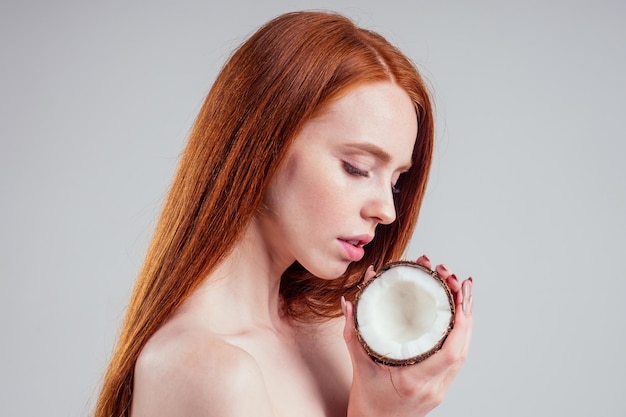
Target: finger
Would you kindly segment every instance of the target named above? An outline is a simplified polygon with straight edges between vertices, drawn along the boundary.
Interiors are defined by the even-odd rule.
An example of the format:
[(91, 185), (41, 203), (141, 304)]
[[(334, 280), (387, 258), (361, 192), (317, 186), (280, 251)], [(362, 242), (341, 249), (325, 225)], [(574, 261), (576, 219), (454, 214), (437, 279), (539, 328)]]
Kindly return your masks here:
[(461, 291), (462, 295), (461, 305), (462, 309), (466, 316), (470, 316), (472, 314), (473, 300), (473, 279), (470, 277), (463, 282)]
[(415, 262), (429, 269), (431, 269), (431, 262), (429, 258), (424, 254), (425, 255), (421, 255)]
[[(460, 348), (460, 357), (463, 363), (467, 356), (471, 342), (471, 338), (473, 329), (473, 317), (472, 310), (473, 296), (470, 289), (470, 292), (465, 294), (459, 313), (455, 313), (455, 320), (461, 321), (461, 328), (465, 330), (465, 334), (461, 336), (457, 336), (463, 341), (458, 343), (456, 349)], [(464, 282), (464, 286), (472, 287), (467, 285), (468, 281)]]
[(356, 363), (364, 361), (372, 362), (364, 349), (358, 339), (354, 322), (354, 306), (351, 302), (347, 301), (342, 297), (342, 307), (345, 318), (345, 322), (343, 336), (354, 366), (356, 369)]
[(366, 283), (376, 276), (376, 273), (372, 264), (366, 270), (364, 277), (364, 283)]
[(444, 279), (446, 279), (451, 275), (451, 271), (444, 265), (442, 264), (440, 264), (436, 266), (435, 270), (439, 275), (441, 277)]
[(464, 355), (467, 356), (469, 349), (473, 327), (473, 306), (474, 302), (473, 295), (473, 281), (471, 277), (467, 279), (470, 283), (470, 290), (468, 296), (463, 298), (467, 300), (467, 307), (470, 307), (464, 310), (464, 314), (468, 317), (469, 321), (469, 326), (468, 333), (466, 337), (466, 342), (465, 346)]
[(445, 280), (449, 288), (451, 289), (452, 293), (456, 295), (461, 289), (461, 284), (455, 274), (450, 274)]
[(348, 347), (350, 351), (355, 342), (358, 342), (358, 339), (354, 322), (354, 311), (353, 304), (347, 301), (342, 296), (341, 300), (343, 313), (344, 313), (345, 321), (343, 335), (345, 341)]
[(442, 279), (446, 281), (452, 292), (455, 298), (457, 294), (461, 288), (461, 284), (455, 274), (451, 273), (451, 272), (445, 265), (441, 264), (436, 266), (435, 270)]

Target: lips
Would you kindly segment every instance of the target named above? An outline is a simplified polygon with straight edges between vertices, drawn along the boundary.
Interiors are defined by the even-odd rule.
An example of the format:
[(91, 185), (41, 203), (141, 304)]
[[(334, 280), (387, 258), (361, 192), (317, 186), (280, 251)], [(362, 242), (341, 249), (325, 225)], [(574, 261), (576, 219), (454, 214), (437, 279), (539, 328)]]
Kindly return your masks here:
[(373, 237), (368, 235), (358, 235), (360, 236), (355, 236), (343, 238), (338, 238), (345, 251), (347, 256), (350, 260), (355, 262), (361, 260), (363, 257), (365, 252), (363, 247), (373, 239)]

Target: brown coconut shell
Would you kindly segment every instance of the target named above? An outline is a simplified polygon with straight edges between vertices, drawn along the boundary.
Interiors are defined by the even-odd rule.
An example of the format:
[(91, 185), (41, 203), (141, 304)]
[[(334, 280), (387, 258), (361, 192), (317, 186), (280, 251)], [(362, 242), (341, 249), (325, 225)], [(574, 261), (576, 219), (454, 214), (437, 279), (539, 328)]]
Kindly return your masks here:
[[(389, 366), (406, 366), (418, 363), (426, 359), (439, 351), (443, 345), (450, 332), (454, 328), (455, 304), (452, 292), (446, 282), (437, 272), (417, 263), (412, 261), (403, 260), (388, 263), (384, 265), (376, 275), (359, 289), (354, 302), (354, 322), (358, 339), (368, 354), (375, 362)], [(431, 349), (416, 356), (403, 359), (397, 359), (388, 357), (373, 350), (364, 339), (359, 329), (358, 316), (358, 311), (359, 301), (362, 295), (367, 289), (371, 283), (380, 278), (384, 273), (390, 269), (399, 266), (407, 266), (419, 269), (427, 273), (443, 287), (447, 295), (451, 311), (451, 315), (449, 323), (443, 335)]]

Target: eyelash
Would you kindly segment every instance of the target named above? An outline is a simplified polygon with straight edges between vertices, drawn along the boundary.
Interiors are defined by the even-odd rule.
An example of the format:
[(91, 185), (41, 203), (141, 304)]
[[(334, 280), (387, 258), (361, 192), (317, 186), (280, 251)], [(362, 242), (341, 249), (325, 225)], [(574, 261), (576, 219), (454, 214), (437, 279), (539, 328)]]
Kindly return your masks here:
[(365, 171), (358, 168), (346, 162), (343, 162), (344, 168), (348, 174), (365, 177), (368, 178), (370, 174), (369, 173), (368, 171)]
[[(370, 176), (369, 172), (367, 171), (362, 170), (344, 161), (343, 163), (345, 171), (350, 175), (359, 176), (367, 178)], [(395, 186), (397, 185), (392, 185), (392, 194), (398, 194), (400, 193), (400, 189)]]

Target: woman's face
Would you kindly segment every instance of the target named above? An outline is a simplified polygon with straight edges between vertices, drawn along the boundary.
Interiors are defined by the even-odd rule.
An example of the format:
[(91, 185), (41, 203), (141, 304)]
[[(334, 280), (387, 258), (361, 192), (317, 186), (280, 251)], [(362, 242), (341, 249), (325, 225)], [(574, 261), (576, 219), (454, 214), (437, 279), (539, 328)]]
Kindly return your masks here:
[(405, 91), (389, 82), (360, 85), (332, 102), (317, 117), (305, 124), (272, 182), (265, 198), (266, 209), (258, 218), (264, 238), (270, 249), (272, 258), (288, 266), (296, 260), (309, 271), (320, 278), (333, 279), (344, 273), (350, 263), (361, 259), (369, 241), (373, 239), (378, 224), (388, 224), (396, 220), (393, 192), (403, 192), (394, 188), (399, 176), (410, 168), (417, 130), (417, 122), (413, 103)]

